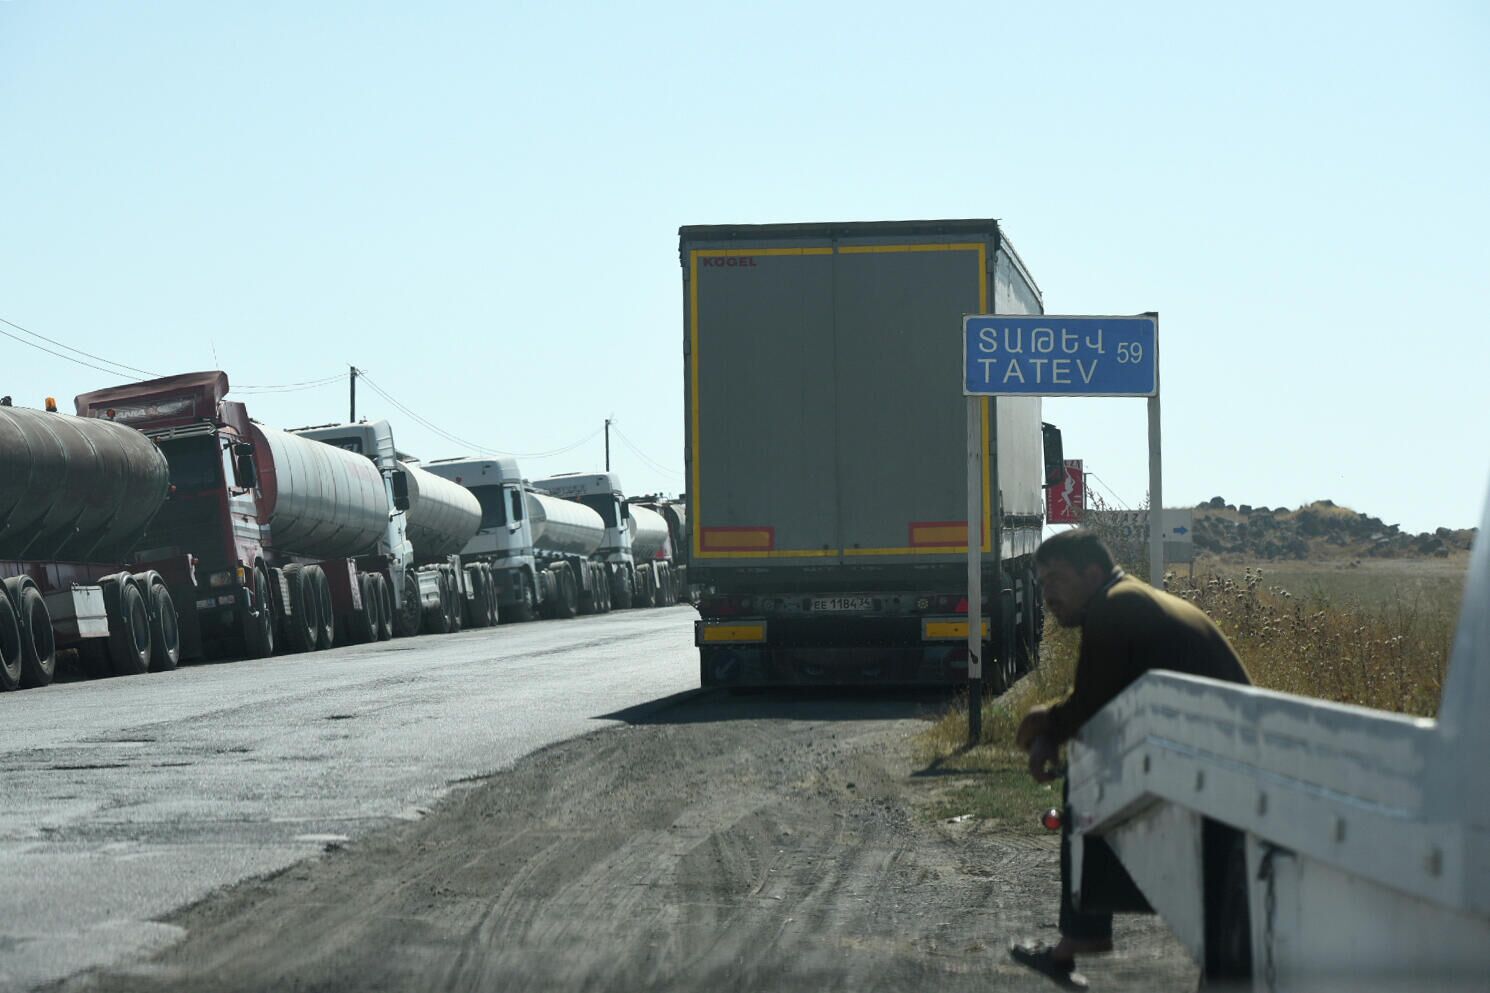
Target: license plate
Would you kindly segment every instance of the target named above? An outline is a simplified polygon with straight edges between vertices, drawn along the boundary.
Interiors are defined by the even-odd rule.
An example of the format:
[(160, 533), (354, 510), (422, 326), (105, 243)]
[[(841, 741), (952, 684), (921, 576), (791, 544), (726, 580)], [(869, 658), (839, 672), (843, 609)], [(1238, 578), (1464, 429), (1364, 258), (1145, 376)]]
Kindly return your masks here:
[(814, 612), (820, 611), (833, 612), (870, 610), (873, 605), (872, 598), (863, 596), (855, 597), (835, 597), (813, 598), (811, 607)]

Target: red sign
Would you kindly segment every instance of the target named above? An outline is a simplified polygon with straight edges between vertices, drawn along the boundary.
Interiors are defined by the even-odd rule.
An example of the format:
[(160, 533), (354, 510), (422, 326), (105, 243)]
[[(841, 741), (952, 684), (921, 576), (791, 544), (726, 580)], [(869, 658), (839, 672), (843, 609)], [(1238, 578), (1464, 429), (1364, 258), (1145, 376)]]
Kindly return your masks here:
[(1047, 489), (1047, 505), (1046, 524), (1079, 524), (1084, 507), (1085, 494), (1084, 477), (1082, 460), (1066, 460), (1064, 464), (1065, 476), (1063, 485)]

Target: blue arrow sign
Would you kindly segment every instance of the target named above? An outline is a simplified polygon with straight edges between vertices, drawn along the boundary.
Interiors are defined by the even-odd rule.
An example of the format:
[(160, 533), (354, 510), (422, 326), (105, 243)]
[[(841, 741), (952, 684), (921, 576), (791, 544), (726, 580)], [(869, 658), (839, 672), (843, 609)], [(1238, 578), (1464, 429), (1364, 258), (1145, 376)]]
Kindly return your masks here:
[(1157, 316), (1115, 317), (1046, 315), (1024, 316), (974, 315), (963, 318), (964, 394), (971, 396), (1153, 396), (1158, 387)]
[(1182, 535), (1188, 533), (1188, 529), (1182, 526), (1173, 529), (1174, 533)]

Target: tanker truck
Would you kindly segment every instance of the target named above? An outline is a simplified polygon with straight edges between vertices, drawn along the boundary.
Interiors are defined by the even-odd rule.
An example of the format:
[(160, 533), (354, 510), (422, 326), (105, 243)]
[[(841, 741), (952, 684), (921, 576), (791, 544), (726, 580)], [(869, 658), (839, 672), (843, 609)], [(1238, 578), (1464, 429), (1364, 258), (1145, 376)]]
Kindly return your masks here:
[(174, 669), (180, 657), (178, 617), (171, 590), (192, 589), (191, 565), (187, 554), (130, 559), (128, 552), (168, 500), (167, 460), (150, 440), (124, 427), (60, 414), (49, 398), (46, 411), (14, 408), (7, 396), (0, 401), (0, 690), (48, 685), (55, 675), (59, 650), (75, 649), (87, 673), (133, 674)]
[(413, 567), (413, 551), (406, 533), (407, 488), (394, 488), (367, 458), (253, 422), (242, 403), (227, 400), (229, 377), (219, 370), (173, 376), (81, 394), (75, 400), (79, 414), (136, 429), (158, 445), (168, 464), (172, 497), (152, 521), (137, 545), (139, 559), (192, 554), (198, 578), (192, 609), (182, 615), (182, 648), (188, 657), (269, 656), (280, 646), (297, 652), (325, 649), (340, 641), (382, 640), (412, 632), (404, 602), (406, 572)]
[(461, 553), (465, 560), (485, 562), (492, 571), (503, 618), (523, 622), (537, 617), (562, 618), (611, 610), (612, 602), (608, 566), (591, 558), (606, 538), (606, 528), (599, 514), (585, 505), (563, 500), (527, 487), (513, 458), (452, 458), (428, 463), (428, 471), (467, 489), (481, 507), (480, 528)]
[(688, 554), (690, 545), (685, 497), (670, 499), (659, 494), (632, 498), (628, 502), (634, 507), (638, 505), (661, 515), (666, 524), (669, 540), (670, 569), (674, 599), (682, 599), (689, 602), (695, 602), (696, 598), (688, 583)]
[(295, 428), (290, 432), (369, 459), (382, 476), (388, 501), (398, 492), (407, 492), (406, 534), (412, 546), (413, 568), (404, 571), (400, 604), (400, 629), (436, 633), (459, 631), (462, 627), (485, 627), (496, 623), (499, 610), (496, 587), (490, 565), (478, 561), (463, 563), (460, 552), (477, 533), (483, 511), (476, 498), (462, 487), (423, 469), (413, 458), (397, 450), (391, 426), (386, 419)]
[(564, 474), (533, 482), (535, 488), (553, 496), (589, 507), (600, 516), (605, 527), (605, 536), (592, 558), (605, 566), (613, 602), (619, 608), (667, 605), (676, 602), (672, 573), (667, 524), (659, 514), (646, 508), (628, 506), (617, 473)]

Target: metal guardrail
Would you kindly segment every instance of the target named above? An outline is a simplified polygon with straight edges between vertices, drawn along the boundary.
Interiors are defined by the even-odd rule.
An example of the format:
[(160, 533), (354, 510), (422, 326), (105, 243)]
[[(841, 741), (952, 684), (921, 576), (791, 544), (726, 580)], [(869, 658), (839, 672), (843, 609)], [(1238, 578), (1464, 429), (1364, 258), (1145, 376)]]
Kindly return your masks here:
[(1442, 988), (1484, 988), (1490, 979), (1490, 543), (1490, 499), (1471, 561), (1469, 579), (1438, 720), (1420, 719), (1167, 672), (1149, 672), (1087, 723), (1071, 748), (1068, 783), (1072, 822), (1072, 879), (1081, 881), (1085, 839), (1099, 837), (1109, 844), (1143, 894), (1200, 963), (1206, 963), (1206, 916), (1219, 913), (1219, 895), (1206, 883), (1202, 827), (1208, 821), (1235, 829), (1245, 840), (1253, 976), (1262, 989), (1311, 989), (1323, 977), (1355, 977), (1367, 987), (1434, 981)]

